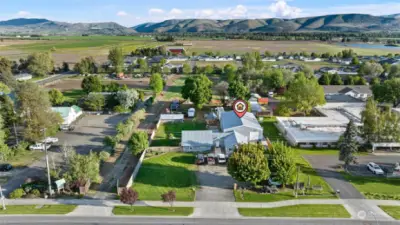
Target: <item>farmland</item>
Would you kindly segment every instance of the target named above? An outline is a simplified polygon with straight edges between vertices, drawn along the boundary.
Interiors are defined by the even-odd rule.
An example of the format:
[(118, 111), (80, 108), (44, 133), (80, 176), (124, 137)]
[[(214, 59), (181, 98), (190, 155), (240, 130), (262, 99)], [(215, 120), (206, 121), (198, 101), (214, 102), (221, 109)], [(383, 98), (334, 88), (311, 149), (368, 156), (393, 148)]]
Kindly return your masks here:
[[(326, 52), (335, 53), (345, 49), (349, 49), (350, 48), (322, 42), (312, 41), (263, 41), (241, 40), (194, 40), (189, 42), (193, 45), (191, 46), (185, 47), (189, 54), (195, 52), (199, 54), (210, 51), (214, 52), (219, 51), (223, 54), (239, 54), (256, 51), (263, 52), (267, 50), (273, 53), (282, 52), (301, 52), (303, 51), (311, 53), (311, 52), (324, 53)], [(377, 55), (392, 53), (400, 53), (400, 49), (398, 50), (365, 49), (357, 48), (351, 48), (360, 55)]]

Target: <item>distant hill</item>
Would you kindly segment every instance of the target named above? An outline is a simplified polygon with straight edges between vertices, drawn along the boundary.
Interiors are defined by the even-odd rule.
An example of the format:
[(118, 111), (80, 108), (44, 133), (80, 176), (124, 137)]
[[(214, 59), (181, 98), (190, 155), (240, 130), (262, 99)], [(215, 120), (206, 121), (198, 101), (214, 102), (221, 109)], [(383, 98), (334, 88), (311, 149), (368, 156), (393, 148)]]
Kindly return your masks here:
[(113, 35), (130, 34), (136, 32), (129, 28), (125, 27), (113, 22), (95, 23), (71, 23), (51, 21), (46, 19), (29, 19), (21, 18), (19, 19), (15, 19), (4, 21), (0, 21), (0, 34), (67, 34), (71, 35), (92, 34), (109, 35)]
[(280, 19), (276, 18), (268, 19), (246, 19), (224, 20), (196, 19), (168, 20), (158, 23), (148, 23), (139, 25), (132, 28), (139, 32), (224, 32), (296, 32), (319, 31), (357, 32), (374, 31), (400, 31), (400, 19), (399, 14), (387, 16), (375, 16), (363, 14), (338, 14), (313, 17), (290, 19)]

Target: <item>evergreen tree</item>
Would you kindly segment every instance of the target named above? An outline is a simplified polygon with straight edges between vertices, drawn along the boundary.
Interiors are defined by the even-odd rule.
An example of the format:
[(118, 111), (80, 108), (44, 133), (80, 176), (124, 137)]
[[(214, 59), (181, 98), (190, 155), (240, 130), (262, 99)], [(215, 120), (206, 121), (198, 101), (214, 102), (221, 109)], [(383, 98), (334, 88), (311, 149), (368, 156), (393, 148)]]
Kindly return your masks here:
[(340, 149), (339, 156), (339, 160), (344, 162), (345, 169), (347, 170), (347, 168), (350, 164), (356, 160), (356, 158), (355, 154), (357, 153), (358, 149), (358, 143), (356, 139), (357, 135), (357, 129), (353, 121), (351, 119), (347, 126), (345, 133), (343, 134), (343, 138), (340, 144), (339, 151)]

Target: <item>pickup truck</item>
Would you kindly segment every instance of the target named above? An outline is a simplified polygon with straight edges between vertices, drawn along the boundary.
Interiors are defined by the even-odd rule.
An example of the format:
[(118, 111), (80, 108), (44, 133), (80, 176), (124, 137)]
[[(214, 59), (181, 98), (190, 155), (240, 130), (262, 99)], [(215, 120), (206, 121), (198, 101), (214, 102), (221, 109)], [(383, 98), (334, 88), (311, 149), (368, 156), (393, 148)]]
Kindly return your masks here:
[(46, 145), (41, 143), (37, 143), (33, 145), (32, 145), (29, 146), (30, 151), (31, 150), (41, 150), (41, 151), (45, 150), (45, 145), (47, 150), (48, 149), (52, 146), (50, 144), (46, 143)]

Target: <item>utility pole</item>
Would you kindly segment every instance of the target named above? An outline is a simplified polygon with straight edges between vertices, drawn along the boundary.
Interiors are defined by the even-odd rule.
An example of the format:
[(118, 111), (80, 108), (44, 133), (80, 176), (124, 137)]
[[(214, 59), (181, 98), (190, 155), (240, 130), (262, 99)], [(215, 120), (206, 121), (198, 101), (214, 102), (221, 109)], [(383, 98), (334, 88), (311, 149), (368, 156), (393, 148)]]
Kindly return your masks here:
[(2, 191), (2, 187), (0, 185), (0, 194), (2, 202), (2, 209), (5, 210), (6, 210), (5, 202), (5, 198)]
[(48, 186), (49, 196), (53, 195), (52, 194), (51, 189), (51, 179), (50, 174), (49, 159), (47, 150), (46, 135), (46, 130), (44, 127), (43, 131), (44, 135), (44, 149), (46, 157), (46, 163), (48, 179)]
[(297, 166), (296, 182), (295, 187), (295, 198), (299, 197), (298, 196), (298, 190), (299, 182), (298, 184), (299, 180), (299, 174), (300, 166)]
[(14, 114), (13, 124), (14, 134), (16, 139), (16, 143), (18, 146), (19, 142), (18, 137), (16, 129), (15, 120), (16, 120), (15, 117), (16, 119), (16, 114), (15, 110), (13, 110)]

